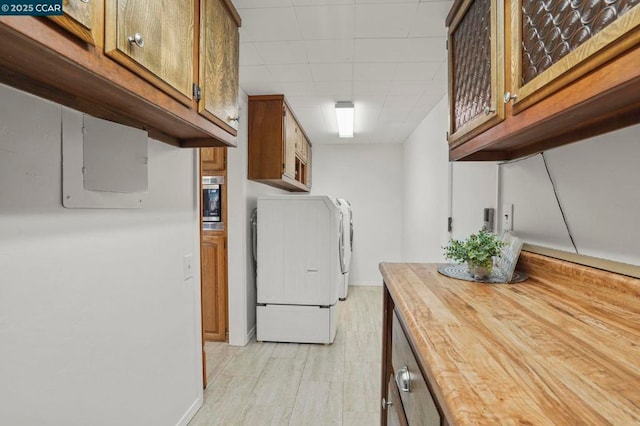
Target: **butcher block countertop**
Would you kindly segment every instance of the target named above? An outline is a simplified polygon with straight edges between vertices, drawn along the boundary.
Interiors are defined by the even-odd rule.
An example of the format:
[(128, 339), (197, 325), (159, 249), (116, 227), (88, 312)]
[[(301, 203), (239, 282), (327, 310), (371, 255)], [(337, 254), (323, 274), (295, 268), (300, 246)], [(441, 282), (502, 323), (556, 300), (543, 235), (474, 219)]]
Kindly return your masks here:
[(530, 253), (522, 252), (518, 268), (531, 276), (526, 282), (515, 284), (484, 284), (452, 279), (437, 273), (437, 264), (381, 263), (380, 270), (411, 345), (444, 415), (451, 425), (501, 424), (556, 425), (581, 424), (606, 424), (623, 425), (640, 424), (640, 280)]

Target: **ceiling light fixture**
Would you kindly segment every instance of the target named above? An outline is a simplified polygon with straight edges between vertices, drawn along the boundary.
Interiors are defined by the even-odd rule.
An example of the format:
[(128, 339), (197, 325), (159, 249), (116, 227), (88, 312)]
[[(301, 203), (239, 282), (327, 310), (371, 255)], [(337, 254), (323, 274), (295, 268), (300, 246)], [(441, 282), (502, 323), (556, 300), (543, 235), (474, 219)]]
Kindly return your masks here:
[(342, 138), (353, 138), (354, 120), (354, 104), (349, 101), (340, 101), (335, 104), (335, 108), (337, 120), (339, 137)]

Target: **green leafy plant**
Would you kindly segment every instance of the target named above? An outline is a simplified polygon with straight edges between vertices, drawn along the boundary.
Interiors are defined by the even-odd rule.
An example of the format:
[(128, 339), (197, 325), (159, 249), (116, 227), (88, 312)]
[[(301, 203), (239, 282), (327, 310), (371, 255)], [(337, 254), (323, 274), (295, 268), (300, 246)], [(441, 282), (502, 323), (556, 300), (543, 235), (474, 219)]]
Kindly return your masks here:
[(468, 239), (464, 240), (451, 240), (448, 245), (444, 248), (444, 254), (445, 258), (463, 263), (467, 263), (470, 268), (479, 267), (485, 268), (490, 271), (493, 265), (493, 257), (499, 255), (505, 244), (500, 240), (498, 236), (485, 230), (480, 230), (478, 233), (470, 235)]

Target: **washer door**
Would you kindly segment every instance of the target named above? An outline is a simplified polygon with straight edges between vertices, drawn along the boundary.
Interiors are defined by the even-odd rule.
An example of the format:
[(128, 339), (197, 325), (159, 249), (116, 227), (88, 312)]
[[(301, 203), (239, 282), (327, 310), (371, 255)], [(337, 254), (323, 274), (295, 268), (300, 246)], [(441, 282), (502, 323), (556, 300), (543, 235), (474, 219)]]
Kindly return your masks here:
[(345, 247), (344, 224), (344, 216), (342, 211), (340, 215), (339, 232), (339, 237), (338, 241), (339, 247), (339, 256), (341, 271), (343, 274), (349, 271), (345, 262)]

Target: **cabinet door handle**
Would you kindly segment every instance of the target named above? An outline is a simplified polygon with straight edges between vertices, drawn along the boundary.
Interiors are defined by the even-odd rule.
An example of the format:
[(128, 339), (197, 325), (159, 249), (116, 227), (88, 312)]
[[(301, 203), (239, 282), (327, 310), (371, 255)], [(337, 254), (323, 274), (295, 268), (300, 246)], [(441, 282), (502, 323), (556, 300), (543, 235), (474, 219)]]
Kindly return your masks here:
[(488, 106), (483, 109), (485, 115), (489, 115), (496, 112), (496, 109), (492, 109)]
[(239, 116), (235, 117), (233, 117), (229, 116), (228, 119), (228, 121), (234, 121), (239, 122)]
[(391, 401), (387, 401), (383, 396), (382, 401), (382, 409), (384, 410), (389, 406), (393, 405), (393, 402)]
[(128, 39), (129, 44), (133, 46), (134, 45), (135, 45), (141, 48), (144, 47), (144, 39), (142, 35), (142, 34), (136, 32), (133, 36), (129, 36)]
[(407, 366), (405, 365), (396, 373), (395, 380), (398, 387), (401, 391), (406, 392), (410, 392), (410, 374)]
[(90, 0), (79, 0), (83, 3), (89, 3)]
[(503, 99), (505, 104), (509, 103), (509, 101), (517, 99), (517, 95), (510, 92), (506, 92), (504, 95)]

